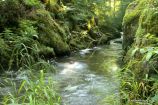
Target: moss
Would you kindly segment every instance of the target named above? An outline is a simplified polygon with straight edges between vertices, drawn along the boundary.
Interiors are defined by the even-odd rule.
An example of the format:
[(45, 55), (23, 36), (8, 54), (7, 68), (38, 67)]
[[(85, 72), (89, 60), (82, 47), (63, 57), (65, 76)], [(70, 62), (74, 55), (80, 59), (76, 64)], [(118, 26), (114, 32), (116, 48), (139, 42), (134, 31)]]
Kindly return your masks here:
[(138, 19), (141, 14), (142, 11), (146, 6), (147, 5), (145, 0), (143, 0), (137, 1), (139, 0), (135, 1), (128, 6), (126, 12), (126, 13), (123, 20), (123, 25), (128, 25), (129, 24), (136, 19)]
[(40, 56), (49, 57), (54, 57), (55, 55), (54, 49), (50, 47), (40, 44), (37, 46), (37, 52)]
[(74, 32), (70, 39), (69, 44), (70, 45), (72, 50), (76, 50), (85, 48), (86, 47), (88, 46), (85, 44), (84, 43), (84, 38), (81, 37), (81, 33), (76, 32), (75, 34)]
[(126, 15), (123, 21), (124, 26), (126, 24), (128, 24), (132, 21), (140, 16), (141, 11), (140, 10), (136, 10), (136, 11)]
[(144, 36), (145, 32), (145, 29), (144, 29), (139, 25), (136, 31), (136, 36), (139, 37)]
[(72, 38), (74, 39), (70, 40), (69, 45), (70, 45), (72, 50), (76, 50), (85, 48), (87, 46), (83, 43), (81, 43), (81, 41), (77, 38)]
[[(152, 44), (155, 44), (156, 43), (154, 39), (158, 39), (156, 37), (158, 34), (158, 24), (157, 26), (158, 20), (158, 15), (157, 11), (158, 9), (157, 7), (153, 7), (147, 6), (142, 12), (139, 19), (139, 27), (137, 28), (136, 37), (138, 37), (142, 39), (142, 41), (141, 39), (142, 43), (141, 46), (145, 46), (148, 45), (148, 46)], [(149, 36), (153, 35), (154, 37), (155, 38), (147, 37), (145, 36), (149, 35), (147, 36), (151, 35)], [(148, 2), (152, 4), (154, 2)], [(139, 41), (135, 42), (138, 43), (138, 42)]]
[(129, 26), (129, 24), (132, 24), (134, 20), (139, 19), (139, 23), (138, 21), (139, 26), (137, 30), (137, 31), (136, 35), (139, 36), (143, 36), (145, 32), (146, 33), (158, 34), (158, 24), (157, 26), (158, 18), (158, 12), (157, 14), (158, 8), (156, 7), (151, 7), (152, 4), (154, 4), (154, 1), (143, 0), (139, 1), (138, 0), (134, 2), (129, 5), (127, 9), (126, 14), (124, 17), (123, 25), (125, 26)]
[(67, 39), (65, 34), (65, 30), (57, 23), (54, 21), (52, 17), (51, 17), (49, 12), (45, 10), (40, 10), (42, 9), (38, 10), (37, 10), (33, 17), (36, 21), (37, 19), (37, 24), (39, 36), (39, 42), (40, 42), (45, 45), (50, 47), (54, 48), (54, 53), (55, 51), (56, 55), (59, 55), (67, 53), (70, 51), (68, 44), (66, 43), (66, 39)]
[[(127, 53), (127, 51), (131, 46), (135, 39), (135, 37), (139, 36), (141, 39), (141, 36), (143, 36), (146, 30), (144, 29), (143, 28), (141, 24), (140, 25), (141, 21), (141, 18), (143, 14), (144, 8), (145, 10), (148, 5), (149, 1), (147, 0), (137, 0), (133, 2), (132, 2), (128, 7), (126, 11), (126, 13), (123, 20), (124, 33), (123, 38), (124, 36), (123, 41), (123, 48)], [(137, 42), (139, 42), (138, 39)]]
[[(50, 4), (46, 5), (46, 7), (49, 12), (57, 14), (59, 11), (60, 7), (57, 3), (53, 2), (50, 2)], [(53, 0), (51, 0), (51, 1), (52, 1)]]
[[(107, 19), (107, 21), (99, 21), (105, 18), (103, 14), (100, 17), (95, 15), (95, 10), (91, 10), (91, 3), (87, 5), (79, 1), (79, 2), (71, 0), (66, 0), (63, 5), (59, 0), (4, 0), (0, 2), (0, 31), (1, 32), (5, 31), (5, 28), (11, 29), (11, 31), (7, 31), (3, 33), (2, 38), (0, 35), (0, 53), (2, 58), (9, 61), (9, 65), (10, 67), (14, 64), (19, 67), (27, 63), (27, 60), (35, 63), (37, 59), (44, 56), (49, 57), (67, 54), (70, 53), (70, 49), (72, 50), (76, 50), (88, 47), (92, 47), (93, 45), (102, 44), (107, 41), (112, 34), (118, 32), (115, 28), (114, 29), (109, 21), (112, 19)], [(111, 34), (107, 34), (103, 35), (102, 33), (113, 33)], [(99, 26), (98, 27), (98, 23), (102, 23), (103, 24)], [(91, 34), (90, 30), (94, 30)], [(101, 4), (97, 3), (98, 7)], [(106, 26), (103, 25), (107, 22)], [(1, 58), (1, 63), (3, 61)], [(110, 27), (108, 26), (110, 23)]]
[(81, 32), (73, 31), (73, 32), (70, 38), (69, 43), (70, 46), (72, 50), (82, 49), (88, 47), (92, 47), (94, 45), (93, 41), (95, 40), (89, 36), (88, 31), (81, 30)]
[(158, 35), (158, 23), (157, 25), (158, 21), (158, 11), (157, 13), (158, 9), (157, 7), (151, 8), (149, 7), (147, 8), (143, 11), (143, 13), (140, 18), (140, 24), (142, 28), (146, 30), (146, 33), (151, 33), (157, 35)]
[(35, 8), (33, 9), (37, 8), (41, 8), (42, 6), (42, 5), (39, 0), (24, 0), (22, 1), (24, 6), (28, 9), (32, 9)]

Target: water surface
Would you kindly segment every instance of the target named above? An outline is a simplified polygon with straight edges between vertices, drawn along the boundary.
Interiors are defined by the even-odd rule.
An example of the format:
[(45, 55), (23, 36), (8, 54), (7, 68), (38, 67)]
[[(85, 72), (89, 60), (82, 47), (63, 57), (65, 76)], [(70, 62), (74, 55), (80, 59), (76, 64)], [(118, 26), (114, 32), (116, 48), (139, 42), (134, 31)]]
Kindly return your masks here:
[[(62, 105), (111, 105), (113, 104), (109, 102), (113, 102), (117, 99), (119, 92), (119, 81), (117, 77), (117, 73), (119, 69), (119, 65), (118, 61), (121, 56), (122, 46), (121, 48), (121, 43), (117, 43), (122, 39), (115, 39), (110, 42), (110, 45), (107, 45), (99, 47), (95, 47), (91, 49), (89, 48), (81, 50), (77, 53), (72, 54), (71, 56), (62, 58), (57, 60), (56, 63), (57, 72), (54, 76), (54, 78), (57, 82), (60, 88), (60, 93), (62, 97)], [(108, 103), (110, 95), (112, 97)]]
[[(122, 49), (120, 41), (120, 39), (116, 39), (111, 41), (109, 45), (102, 46), (98, 47), (84, 49), (79, 51), (79, 52), (71, 54), (71, 56), (67, 57), (58, 58), (55, 62), (55, 64), (57, 71), (55, 74), (51, 73), (46, 73), (47, 78), (48, 77), (52, 76), (56, 82), (57, 80), (57, 86), (59, 86), (59, 92), (62, 98), (62, 105), (119, 105), (114, 103), (118, 98), (119, 100), (119, 80), (117, 76), (117, 72), (119, 71), (119, 64), (118, 60), (120, 59), (121, 55)], [(2, 100), (3, 96), (4, 96), (10, 93), (14, 93), (15, 90), (19, 89), (19, 86), (23, 80), (27, 80), (31, 79), (27, 76), (29, 75), (31, 71), (19, 71), (17, 72), (9, 71), (4, 73), (7, 76), (2, 76), (2, 78), (0, 78), (0, 100)]]

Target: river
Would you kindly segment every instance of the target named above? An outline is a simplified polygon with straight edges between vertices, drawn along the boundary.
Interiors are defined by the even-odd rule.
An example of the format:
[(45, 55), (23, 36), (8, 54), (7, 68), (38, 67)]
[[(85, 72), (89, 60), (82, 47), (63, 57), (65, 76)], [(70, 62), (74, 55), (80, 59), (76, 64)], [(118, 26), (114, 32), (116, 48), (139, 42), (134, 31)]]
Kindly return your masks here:
[(113, 104), (118, 105), (119, 103), (119, 79), (117, 75), (120, 68), (119, 63), (120, 63), (119, 58), (120, 60), (122, 50), (121, 39), (113, 39), (115, 40), (111, 40), (109, 45), (101, 46), (99, 47), (89, 48), (81, 50), (77, 53), (74, 53), (70, 55), (72, 56), (57, 59), (56, 62), (56, 66), (57, 72), (54, 76), (54, 80), (57, 81), (58, 84), (60, 88), (59, 90), (62, 97), (62, 105), (115, 105)]

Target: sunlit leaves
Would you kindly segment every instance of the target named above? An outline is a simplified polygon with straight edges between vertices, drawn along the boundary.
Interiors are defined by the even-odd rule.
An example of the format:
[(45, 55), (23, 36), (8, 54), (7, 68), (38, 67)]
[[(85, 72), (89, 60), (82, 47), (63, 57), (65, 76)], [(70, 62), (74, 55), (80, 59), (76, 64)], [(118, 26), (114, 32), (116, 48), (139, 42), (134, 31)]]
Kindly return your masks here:
[(138, 49), (140, 48), (137, 47), (132, 51), (131, 56), (133, 57)]
[(149, 61), (152, 57), (154, 55), (158, 55), (158, 47), (148, 47), (140, 48), (136, 47), (133, 51), (132, 49), (131, 56), (132, 57), (134, 57), (137, 52), (145, 56), (142, 58), (146, 61)]

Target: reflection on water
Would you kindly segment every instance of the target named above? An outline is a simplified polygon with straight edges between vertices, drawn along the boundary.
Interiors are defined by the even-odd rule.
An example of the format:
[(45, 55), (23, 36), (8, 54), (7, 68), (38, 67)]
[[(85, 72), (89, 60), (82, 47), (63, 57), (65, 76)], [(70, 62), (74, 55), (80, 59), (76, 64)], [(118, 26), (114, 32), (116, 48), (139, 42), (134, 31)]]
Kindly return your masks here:
[(76, 53), (69, 57), (62, 58), (57, 60), (57, 66), (58, 72), (54, 77), (56, 81), (58, 81), (60, 88), (61, 86), (60, 92), (61, 90), (62, 100), (62, 105), (113, 105), (106, 102), (103, 102), (104, 99), (110, 95), (116, 94), (115, 95), (119, 94), (118, 93), (119, 87), (119, 82), (116, 76), (116, 72), (119, 70), (118, 60), (121, 55), (121, 44), (119, 43), (120, 39), (114, 39), (116, 40), (112, 40), (110, 45), (108, 45), (100, 47), (95, 47), (91, 49), (85, 49), (78, 52), (80, 53)]
[(76, 70), (81, 70), (85, 68), (86, 66), (86, 65), (80, 62), (72, 61), (71, 61), (67, 63), (60, 63), (59, 62), (58, 67), (62, 68), (62, 72), (61, 70), (60, 74), (67, 75), (68, 75), (76, 73)]

